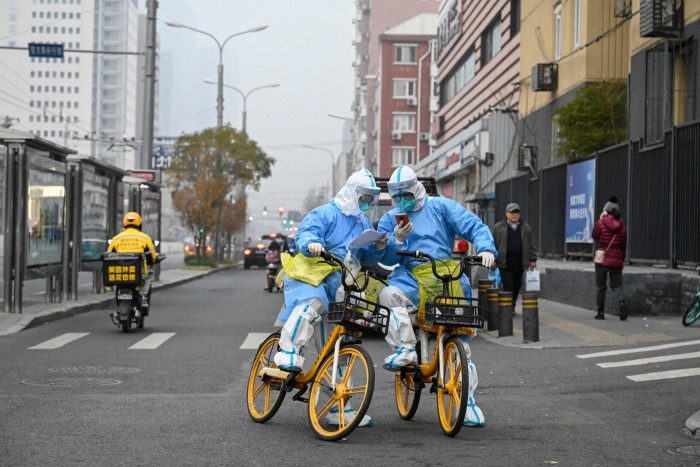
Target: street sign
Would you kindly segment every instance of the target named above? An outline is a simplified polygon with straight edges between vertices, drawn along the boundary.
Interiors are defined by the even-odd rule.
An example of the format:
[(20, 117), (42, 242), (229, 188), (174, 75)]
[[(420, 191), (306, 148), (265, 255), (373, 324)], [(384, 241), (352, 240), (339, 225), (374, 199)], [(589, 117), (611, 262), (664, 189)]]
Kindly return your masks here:
[(28, 43), (29, 57), (56, 58), (64, 58), (64, 51), (63, 44), (32, 43)]
[(129, 174), (135, 177), (144, 179), (149, 182), (156, 182), (156, 170), (128, 170)]

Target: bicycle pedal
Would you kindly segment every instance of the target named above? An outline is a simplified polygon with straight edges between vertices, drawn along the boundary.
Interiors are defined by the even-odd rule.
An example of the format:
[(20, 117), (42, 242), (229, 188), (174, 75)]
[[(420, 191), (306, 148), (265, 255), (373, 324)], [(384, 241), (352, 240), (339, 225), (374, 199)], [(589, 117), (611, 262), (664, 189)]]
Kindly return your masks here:
[(286, 380), (291, 373), (287, 371), (277, 368), (269, 367), (265, 367), (259, 372), (258, 377), (264, 380), (271, 378), (276, 379)]
[(292, 399), (295, 401), (300, 401), (308, 404), (309, 403), (309, 399), (301, 396), (307, 391), (308, 387), (308, 385), (304, 385), (293, 397)]
[(438, 385), (437, 377), (433, 377), (432, 379), (432, 383), (430, 389), (430, 393), (437, 393)]

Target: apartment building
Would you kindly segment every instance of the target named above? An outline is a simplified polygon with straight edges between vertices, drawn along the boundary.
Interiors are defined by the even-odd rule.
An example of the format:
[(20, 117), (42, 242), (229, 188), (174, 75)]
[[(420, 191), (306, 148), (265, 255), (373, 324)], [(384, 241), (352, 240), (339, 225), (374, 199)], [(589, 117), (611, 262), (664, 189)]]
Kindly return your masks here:
[[(7, 47), (0, 50), (6, 69), (0, 76), (1, 114), (13, 117), (14, 129), (31, 132), (53, 142), (75, 149), (81, 153), (91, 155), (111, 164), (128, 169), (134, 168), (138, 153), (132, 140), (137, 138), (137, 87), (141, 83), (136, 54), (125, 55), (118, 52), (137, 52), (138, 21), (137, 0), (106, 2), (99, 0), (6, 0), (0, 3), (0, 45)], [(64, 44), (64, 58), (47, 58), (29, 57), (26, 48), (30, 42), (41, 43)]]
[(377, 161), (375, 176), (389, 177), (395, 168), (401, 165), (414, 165), (430, 154), (430, 105), (432, 93), (431, 68), (432, 45), (437, 29), (437, 14), (422, 13), (388, 30), (379, 36), (379, 71), (377, 75), (377, 90), (373, 109), (375, 127), (371, 130), (371, 140), (375, 142), (373, 160)]
[(357, 32), (353, 42), (356, 52), (353, 68), (355, 77), (353, 102), (351, 106), (355, 144), (353, 154), (355, 169), (364, 166), (376, 171), (378, 160), (377, 140), (372, 136), (372, 129), (376, 127), (374, 110), (378, 88), (377, 76), (380, 71), (380, 53), (379, 36), (389, 29), (422, 13), (436, 13), (441, 0), (355, 0), (356, 14), (353, 20)]

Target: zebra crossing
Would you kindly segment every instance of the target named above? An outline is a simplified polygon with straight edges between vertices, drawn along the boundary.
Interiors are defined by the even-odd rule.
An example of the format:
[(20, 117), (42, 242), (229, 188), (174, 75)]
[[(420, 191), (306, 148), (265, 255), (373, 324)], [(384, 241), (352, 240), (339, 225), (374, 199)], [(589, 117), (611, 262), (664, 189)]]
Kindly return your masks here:
[[(83, 338), (91, 333), (66, 333), (56, 337), (40, 343), (28, 348), (28, 350), (52, 350), (62, 348)], [(167, 341), (173, 337), (177, 333), (152, 333), (127, 348), (130, 350), (154, 350), (158, 348)]]
[[(679, 349), (691, 346), (700, 346), (700, 340), (692, 340), (665, 344), (599, 352), (586, 354), (576, 355), (578, 359), (610, 359), (610, 361), (603, 361), (594, 364), (602, 369), (629, 368), (632, 373), (638, 368), (639, 373), (625, 375), (626, 378), (634, 382), (644, 382), (689, 377), (700, 376), (700, 367), (695, 367), (649, 372), (642, 372), (645, 365), (655, 365), (672, 362), (677, 362), (687, 360), (697, 360), (700, 356), (700, 351), (687, 351), (680, 353), (665, 354), (671, 349)], [(655, 351), (656, 355), (625, 360), (616, 360), (622, 356), (629, 356), (633, 354), (649, 353)]]

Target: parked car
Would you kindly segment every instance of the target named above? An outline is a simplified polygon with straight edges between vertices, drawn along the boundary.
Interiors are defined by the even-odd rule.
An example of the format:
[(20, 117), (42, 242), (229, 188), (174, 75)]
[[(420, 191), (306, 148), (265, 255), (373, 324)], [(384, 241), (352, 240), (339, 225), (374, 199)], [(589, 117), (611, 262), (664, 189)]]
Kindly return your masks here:
[(248, 269), (252, 266), (267, 267), (265, 256), (271, 242), (275, 242), (279, 243), (282, 251), (288, 251), (289, 249), (286, 235), (279, 233), (270, 233), (262, 236), (259, 242), (244, 249), (244, 269)]

